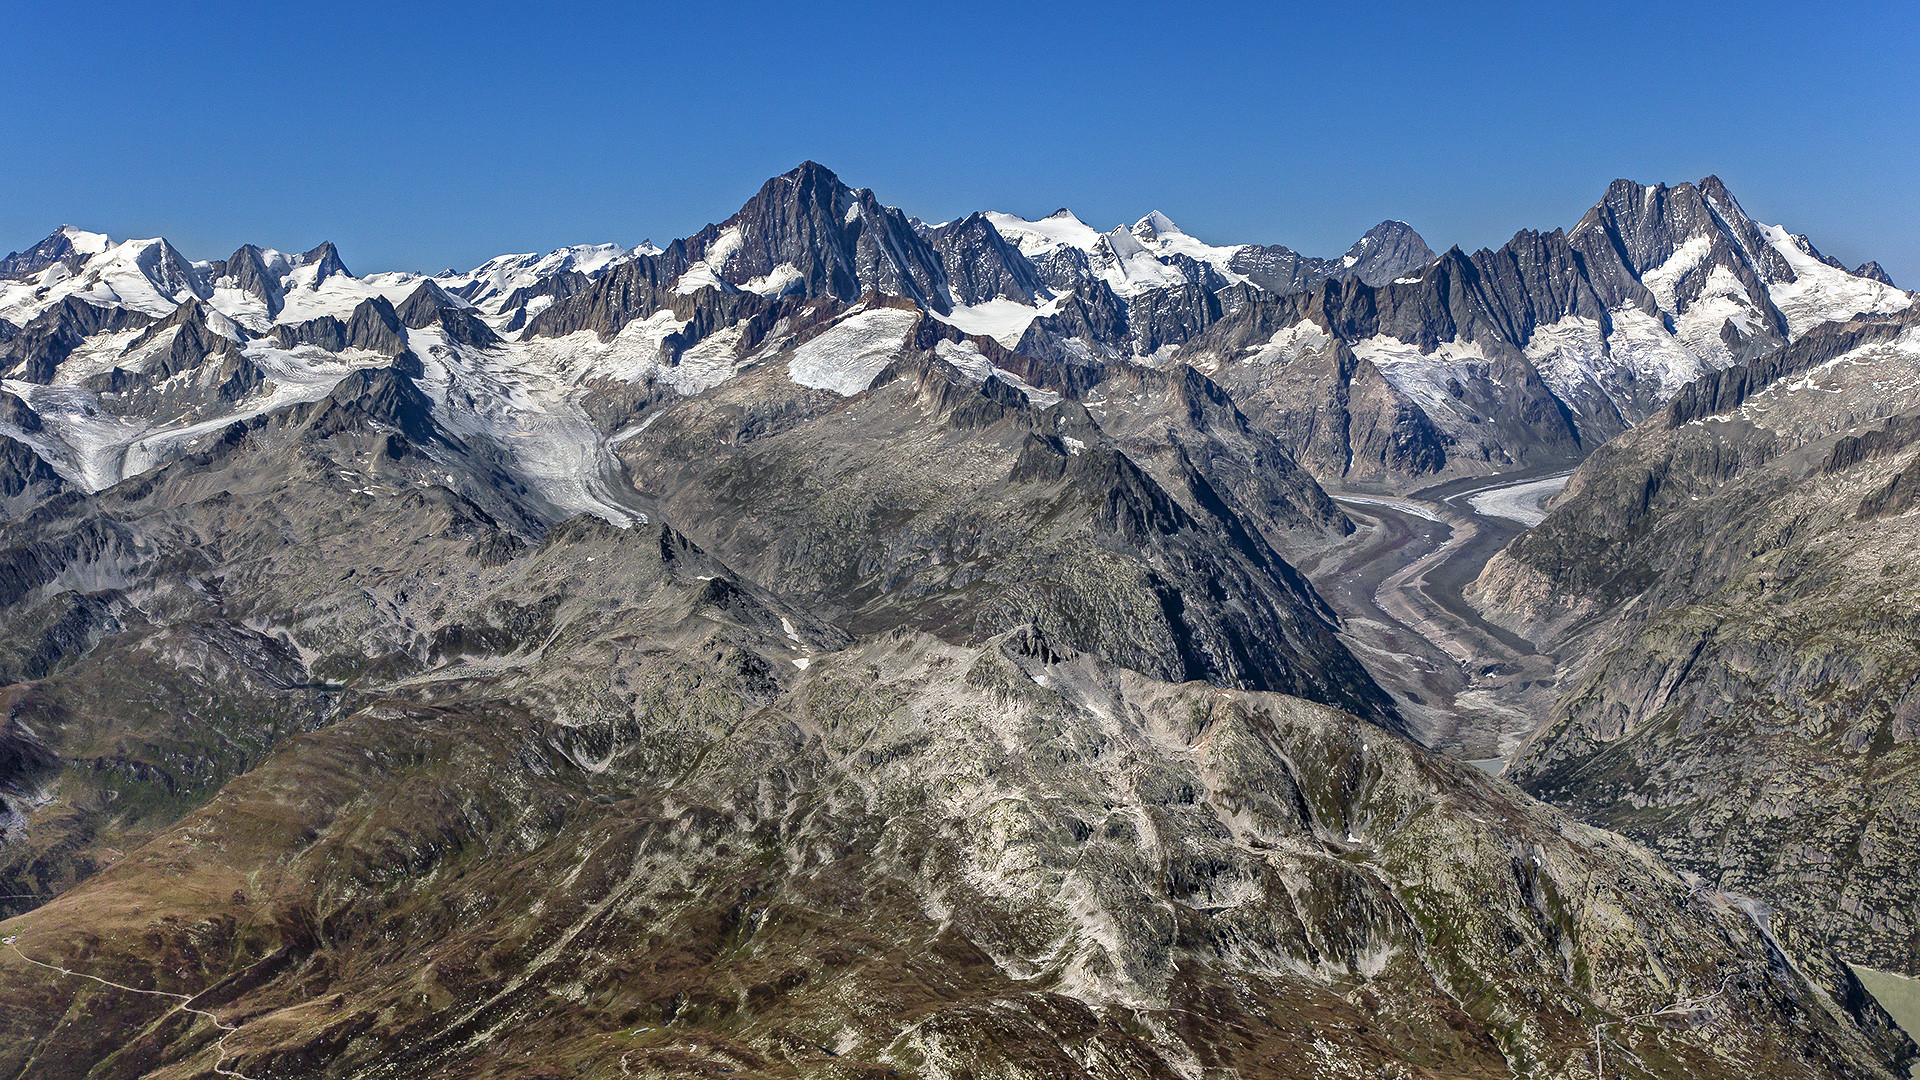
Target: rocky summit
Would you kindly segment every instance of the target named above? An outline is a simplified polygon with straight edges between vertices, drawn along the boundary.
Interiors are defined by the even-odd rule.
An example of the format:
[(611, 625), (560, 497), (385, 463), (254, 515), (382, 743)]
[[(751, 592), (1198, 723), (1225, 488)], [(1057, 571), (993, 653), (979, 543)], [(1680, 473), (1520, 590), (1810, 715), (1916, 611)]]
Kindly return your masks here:
[(332, 244), (195, 262), (163, 239), (118, 241), (66, 225), (0, 264), (0, 1078), (748, 1077), (1157, 1080), (1305, 1077), (1895, 1077), (1920, 1054), (1850, 965), (1920, 976), (1913, 916), (1916, 716), (1912, 515), (1920, 505), (1920, 308), (1873, 263), (1850, 272), (1786, 229), (1754, 222), (1717, 178), (1672, 187), (1620, 181), (1571, 229), (1522, 233), (1496, 251), (1434, 253), (1406, 222), (1383, 222), (1338, 257), (1196, 239), (1159, 211), (1103, 232), (1065, 210), (1034, 220), (991, 210), (929, 225), (811, 162), (763, 184), (734, 215), (667, 246), (596, 244), (497, 257), (467, 272), (353, 274)]

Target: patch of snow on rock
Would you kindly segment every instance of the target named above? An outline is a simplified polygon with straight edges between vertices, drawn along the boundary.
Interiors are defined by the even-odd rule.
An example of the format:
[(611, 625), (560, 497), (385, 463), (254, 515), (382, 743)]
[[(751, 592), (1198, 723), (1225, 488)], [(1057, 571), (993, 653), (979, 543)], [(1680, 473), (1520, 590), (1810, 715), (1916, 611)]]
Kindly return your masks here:
[(990, 337), (1008, 348), (1014, 348), (1035, 318), (1056, 313), (1058, 309), (1057, 301), (1035, 308), (1004, 297), (996, 298), (971, 306), (956, 306), (949, 315), (937, 317), (968, 334)]
[(893, 360), (909, 331), (919, 318), (918, 312), (883, 308), (860, 310), (846, 316), (825, 331), (795, 349), (787, 365), (790, 378), (799, 385), (831, 391), (842, 396), (852, 396), (866, 390), (878, 374)]

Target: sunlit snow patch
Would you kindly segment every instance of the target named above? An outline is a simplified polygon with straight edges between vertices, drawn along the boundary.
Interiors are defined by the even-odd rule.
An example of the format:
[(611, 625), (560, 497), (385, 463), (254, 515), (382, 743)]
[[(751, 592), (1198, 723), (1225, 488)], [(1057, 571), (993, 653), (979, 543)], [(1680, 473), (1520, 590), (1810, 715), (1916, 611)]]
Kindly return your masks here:
[(995, 377), (1021, 391), (1033, 406), (1044, 409), (1058, 403), (1062, 395), (1034, 387), (1018, 375), (995, 366), (982, 354), (977, 346), (970, 342), (958, 344), (942, 340), (936, 345), (935, 354), (976, 383), (984, 383), (988, 377)]
[(954, 307), (948, 316), (934, 315), (967, 334), (990, 337), (1008, 349), (1015, 348), (1034, 319), (1058, 312), (1058, 300), (1036, 308), (1001, 296), (975, 305)]
[(920, 317), (918, 312), (885, 308), (856, 311), (796, 349), (788, 363), (789, 377), (798, 385), (831, 391), (844, 397), (862, 393), (895, 357), (909, 331)]

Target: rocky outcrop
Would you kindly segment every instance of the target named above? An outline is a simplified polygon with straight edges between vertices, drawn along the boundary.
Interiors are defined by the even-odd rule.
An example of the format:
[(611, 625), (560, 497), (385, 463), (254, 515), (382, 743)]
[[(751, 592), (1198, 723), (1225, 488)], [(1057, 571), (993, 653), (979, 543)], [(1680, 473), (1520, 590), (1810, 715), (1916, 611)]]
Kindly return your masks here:
[(525, 329), (529, 315), (529, 308), (537, 305), (542, 310), (555, 301), (567, 299), (584, 291), (591, 283), (591, 278), (575, 270), (548, 275), (535, 284), (516, 288), (501, 302), (501, 311), (511, 313), (501, 327), (502, 332), (511, 333)]
[(1894, 283), (1890, 277), (1877, 261), (1870, 261), (1850, 271), (1854, 276), (1876, 281), (1893, 287)]
[(1375, 225), (1337, 261), (1341, 269), (1330, 273), (1332, 277), (1352, 276), (1369, 285), (1382, 286), (1420, 269), (1433, 262), (1437, 257), (1419, 234), (1405, 221), (1391, 220)]
[(274, 327), (275, 338), (282, 348), (292, 348), (301, 344), (310, 344), (331, 352), (358, 349), (394, 356), (406, 350), (405, 326), (391, 303), (382, 297), (372, 297), (358, 304), (345, 321), (333, 316), (324, 316), (298, 324), (282, 324)]
[(1413, 228), (1402, 221), (1387, 221), (1373, 227), (1339, 259), (1323, 259), (1304, 256), (1282, 245), (1246, 245), (1234, 253), (1227, 267), (1276, 296), (1311, 290), (1325, 281), (1354, 278), (1374, 286), (1381, 286), (1430, 264), (1437, 257)]
[(0, 352), (0, 375), (36, 383), (50, 383), (62, 362), (91, 335), (145, 326), (153, 321), (152, 317), (129, 309), (102, 307), (68, 296), (29, 320)]
[(10, 252), (4, 259), (0, 259), (0, 280), (19, 280), (28, 278), (60, 262), (76, 258), (78, 254), (68, 232), (70, 227), (64, 225), (26, 251)]
[(37, 413), (21, 398), (9, 392), (0, 390), (0, 424), (5, 424), (30, 435), (43, 429), (43, 422)]
[[(266, 374), (241, 351), (240, 344), (212, 326), (217, 320), (228, 332), (239, 332), (229, 321), (197, 300), (189, 300), (167, 318), (149, 326), (126, 347), (123, 354), (138, 357), (136, 369), (115, 366), (84, 381), (87, 388), (120, 399), (107, 404), (114, 412), (151, 414), (188, 404), (203, 391), (209, 391), (213, 401), (231, 404), (263, 385)], [(197, 374), (193, 387), (174, 387), (162, 392), (162, 385), (189, 371)]]
[(810, 161), (767, 182), (741, 210), (719, 225), (711, 225), (684, 242), (688, 262), (704, 264), (721, 282), (741, 287), (791, 272), (804, 296), (831, 296), (850, 303), (869, 290), (910, 298), (930, 309), (946, 313), (953, 303), (938, 253), (916, 233), (905, 214), (879, 203), (871, 191), (850, 189), (829, 170)]
[(433, 419), (432, 402), (399, 366), (358, 369), (344, 378), (312, 412), (306, 428), (319, 438), (350, 431), (367, 432), (385, 429), (399, 431), (419, 445), (440, 437), (439, 427)]
[(500, 342), (498, 335), (468, 306), (449, 295), (433, 280), (429, 279), (422, 282), (395, 310), (395, 317), (411, 330), (437, 326), (450, 341), (474, 348), (492, 347)]
[(59, 493), (64, 486), (64, 482), (50, 465), (30, 447), (4, 434), (0, 434), (0, 499), (13, 500), (24, 494), (32, 494), (36, 499)]
[[(840, 406), (792, 387), (777, 358), (702, 398), (683, 400), (619, 449), (636, 485), (691, 536), (747, 576), (861, 634), (910, 628), (969, 642), (1030, 621), (1069, 645), (1163, 677), (1286, 690), (1390, 721), (1392, 706), (1333, 635), (1327, 611), (1309, 586), (1196, 470), (1167, 463), (1193, 501), (1176, 498), (1074, 406), (1038, 411), (1017, 395), (999, 396), (993, 380), (977, 388), (936, 356), (915, 361), (919, 375), (883, 374), (867, 392)], [(959, 401), (982, 396), (990, 399), (958, 420)], [(958, 474), (947, 463), (958, 454), (975, 463)], [(1227, 402), (1209, 406), (1229, 417)]]
[(269, 319), (278, 316), (284, 305), (284, 290), (280, 276), (268, 267), (262, 251), (254, 245), (244, 245), (226, 260), (215, 262), (209, 270), (209, 275), (217, 285), (224, 285), (250, 294), (258, 298), (264, 306)]
[(954, 303), (973, 305), (1000, 298), (1037, 306), (1053, 294), (1031, 262), (1001, 235), (983, 214), (975, 213), (928, 231), (924, 236), (939, 258)]

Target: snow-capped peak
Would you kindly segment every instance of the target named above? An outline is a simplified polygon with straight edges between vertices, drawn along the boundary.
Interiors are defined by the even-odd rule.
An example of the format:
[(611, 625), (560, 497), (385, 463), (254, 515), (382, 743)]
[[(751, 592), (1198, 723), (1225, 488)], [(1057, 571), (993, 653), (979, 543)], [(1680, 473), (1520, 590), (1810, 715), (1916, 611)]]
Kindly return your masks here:
[(1030, 258), (1042, 256), (1062, 248), (1072, 248), (1091, 253), (1098, 244), (1102, 234), (1082, 221), (1069, 210), (1063, 208), (1037, 221), (1030, 221), (1011, 214), (993, 211), (985, 212), (984, 216), (1002, 236)]
[(1132, 231), (1135, 236), (1146, 242), (1171, 234), (1184, 235), (1177, 225), (1164, 214), (1156, 210), (1141, 218), (1133, 227)]
[(470, 271), (441, 273), (433, 279), (449, 293), (483, 310), (494, 312), (516, 290), (532, 286), (556, 274), (578, 272), (592, 280), (609, 268), (633, 257), (636, 252), (616, 244), (569, 245), (544, 254), (520, 253), (496, 256)]
[(74, 253), (89, 256), (100, 254), (115, 244), (107, 235), (89, 232), (70, 225), (62, 224), (55, 233), (65, 237), (71, 245)]
[(111, 245), (89, 259), (70, 292), (100, 306), (122, 306), (163, 318), (182, 302), (200, 295), (206, 290), (192, 266), (163, 238), (129, 240)]

